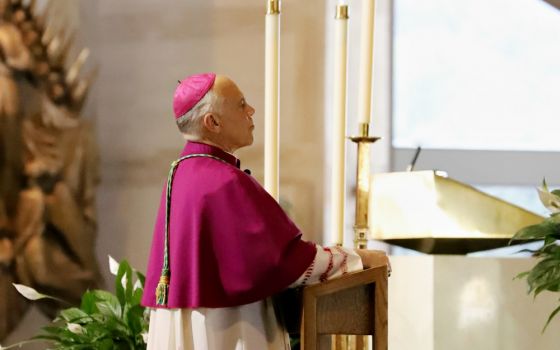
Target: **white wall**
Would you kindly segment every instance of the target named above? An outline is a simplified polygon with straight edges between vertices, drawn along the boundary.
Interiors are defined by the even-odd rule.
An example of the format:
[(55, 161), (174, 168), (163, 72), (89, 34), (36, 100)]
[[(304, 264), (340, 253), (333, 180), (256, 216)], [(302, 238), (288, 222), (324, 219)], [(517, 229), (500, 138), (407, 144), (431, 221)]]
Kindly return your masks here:
[[(171, 99), (177, 80), (195, 72), (214, 71), (229, 75), (236, 81), (255, 108), (256, 137), (254, 146), (238, 152), (244, 166), (251, 168), (256, 179), (263, 179), (263, 159), (264, 19), (265, 3), (243, 0), (231, 1), (112, 1), (106, 0), (88, 4), (87, 15), (95, 60), (100, 64), (101, 71), (91, 103), (96, 122), (101, 153), (103, 178), (98, 197), (100, 232), (98, 253), (104, 263), (107, 252), (118, 258), (128, 258), (136, 267), (143, 268), (146, 262), (154, 219), (162, 186), (170, 163), (182, 148), (183, 142), (174, 125), (171, 110)], [(292, 205), (295, 220), (309, 239), (320, 239), (322, 230), (321, 203), (322, 199), (323, 81), (323, 16), (323, 5), (293, 1), (283, 1), (281, 67), (281, 197)]]

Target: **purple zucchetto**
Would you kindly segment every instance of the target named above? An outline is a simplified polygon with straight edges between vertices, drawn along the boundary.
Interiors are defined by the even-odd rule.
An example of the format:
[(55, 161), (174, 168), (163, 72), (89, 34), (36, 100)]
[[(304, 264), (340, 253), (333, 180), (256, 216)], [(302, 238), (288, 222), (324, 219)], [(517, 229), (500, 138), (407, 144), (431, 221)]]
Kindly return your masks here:
[(216, 74), (212, 73), (205, 73), (201, 74), (196, 74), (187, 77), (180, 82), (175, 91), (173, 101), (173, 108), (176, 120), (177, 119), (182, 116), (193, 108), (213, 86), (215, 80)]

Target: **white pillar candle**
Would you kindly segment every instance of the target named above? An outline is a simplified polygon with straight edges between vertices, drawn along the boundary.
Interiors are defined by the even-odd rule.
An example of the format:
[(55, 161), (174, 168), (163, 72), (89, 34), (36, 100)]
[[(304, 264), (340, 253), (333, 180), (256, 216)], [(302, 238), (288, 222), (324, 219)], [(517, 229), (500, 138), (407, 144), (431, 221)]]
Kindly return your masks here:
[(280, 0), (269, 0), (266, 17), (265, 50), (265, 111), (264, 158), (265, 167), (264, 176), (264, 187), (277, 201), (279, 197), (279, 132), (279, 68), (280, 24)]
[(361, 47), (360, 66), (359, 75), (360, 73), (358, 100), (359, 105), (358, 112), (359, 124), (370, 123), (371, 105), (372, 79), (373, 63), (373, 50), (374, 28), (375, 6), (375, 0), (362, 0), (362, 15), (361, 38)]
[(348, 17), (348, 6), (340, 4), (336, 6), (335, 25), (334, 62), (334, 82), (333, 105), (332, 156), (331, 179), (331, 220), (330, 224), (332, 232), (332, 237), (331, 239), (333, 244), (343, 245), (344, 237), (344, 215), (345, 193), (345, 169), (346, 105), (347, 57), (347, 39)]

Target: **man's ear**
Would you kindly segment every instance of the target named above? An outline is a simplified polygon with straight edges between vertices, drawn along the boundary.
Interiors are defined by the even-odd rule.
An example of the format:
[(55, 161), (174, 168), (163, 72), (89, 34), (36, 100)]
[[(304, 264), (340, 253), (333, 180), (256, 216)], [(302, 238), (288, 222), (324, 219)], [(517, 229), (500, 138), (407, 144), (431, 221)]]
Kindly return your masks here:
[(211, 132), (219, 132), (220, 128), (220, 125), (217, 120), (216, 116), (212, 113), (208, 113), (204, 115), (203, 120), (203, 124), (205, 128)]

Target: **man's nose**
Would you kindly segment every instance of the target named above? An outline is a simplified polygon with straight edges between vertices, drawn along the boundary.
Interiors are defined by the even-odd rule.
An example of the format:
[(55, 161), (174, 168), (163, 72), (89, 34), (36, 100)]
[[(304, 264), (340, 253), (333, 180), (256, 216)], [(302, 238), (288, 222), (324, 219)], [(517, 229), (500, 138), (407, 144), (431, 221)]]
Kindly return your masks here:
[(248, 116), (252, 117), (254, 115), (255, 111), (255, 109), (250, 105), (248, 105)]

